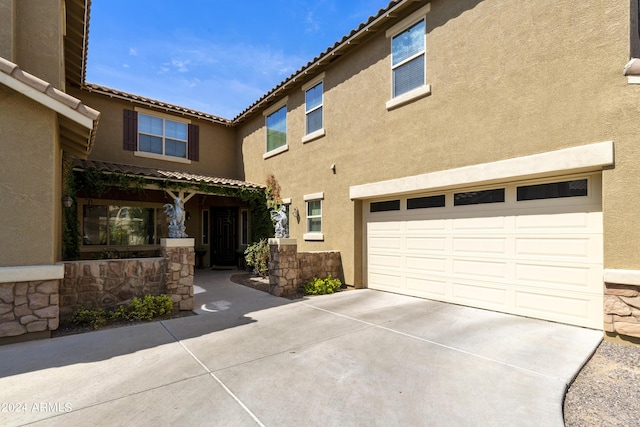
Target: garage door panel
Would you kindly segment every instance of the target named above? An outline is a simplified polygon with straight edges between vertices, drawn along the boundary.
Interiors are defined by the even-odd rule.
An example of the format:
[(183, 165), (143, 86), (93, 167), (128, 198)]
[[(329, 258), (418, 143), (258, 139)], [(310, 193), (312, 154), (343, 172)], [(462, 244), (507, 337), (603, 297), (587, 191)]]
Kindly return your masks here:
[(400, 268), (402, 265), (402, 260), (403, 258), (399, 255), (383, 254), (379, 254), (371, 253), (369, 256), (369, 263), (373, 268), (378, 267), (389, 267)]
[[(367, 279), (370, 288), (390, 291), (594, 328), (601, 328), (603, 297), (602, 284), (603, 264), (602, 211), (600, 197), (600, 174), (590, 174), (589, 196), (517, 202), (516, 186), (542, 182), (505, 184), (505, 203), (442, 207), (435, 209), (404, 209), (405, 203), (401, 196), (400, 211), (386, 212), (382, 215), (366, 213), (367, 233)], [(457, 189), (445, 192), (449, 204), (455, 193), (472, 189)], [(565, 180), (577, 179), (573, 176)]]
[(431, 273), (436, 273), (445, 274), (447, 269), (447, 259), (442, 257), (436, 258), (427, 257), (407, 256), (406, 259), (406, 265), (407, 271), (417, 272), (416, 271), (422, 272), (426, 274)]
[(551, 284), (557, 286), (565, 285), (587, 289), (589, 281), (591, 266), (579, 267), (570, 267), (558, 265), (526, 264), (516, 264), (516, 279), (518, 283), (527, 283), (535, 285), (542, 283)]
[(474, 302), (483, 302), (482, 307), (487, 308), (491, 307), (496, 308), (505, 306), (507, 301), (507, 292), (505, 289), (480, 282), (474, 282), (473, 284), (467, 283), (454, 282), (452, 285), (453, 291), (453, 296), (457, 302), (465, 302), (475, 306)]
[(438, 252), (446, 250), (447, 238), (445, 237), (419, 237), (407, 236), (405, 243), (406, 249), (410, 250), (431, 251), (436, 251)]
[(588, 236), (572, 238), (557, 238), (557, 236), (543, 236), (535, 238), (527, 237), (516, 238), (515, 242), (516, 255), (521, 256), (532, 256), (538, 258), (549, 258), (568, 257), (588, 260), (596, 257), (592, 243), (593, 238)]
[(499, 262), (484, 260), (471, 260), (453, 259), (453, 273), (456, 277), (460, 275), (481, 278), (492, 278), (492, 279), (505, 277), (507, 272), (507, 264), (504, 262)]
[(507, 250), (507, 246), (508, 242), (506, 238), (482, 237), (453, 237), (453, 250), (458, 253), (485, 253), (504, 254)]
[(415, 295), (434, 298), (435, 297), (442, 297), (446, 296), (447, 284), (447, 280), (435, 280), (431, 278), (419, 277), (414, 277), (408, 276), (406, 279), (406, 286), (408, 291)]

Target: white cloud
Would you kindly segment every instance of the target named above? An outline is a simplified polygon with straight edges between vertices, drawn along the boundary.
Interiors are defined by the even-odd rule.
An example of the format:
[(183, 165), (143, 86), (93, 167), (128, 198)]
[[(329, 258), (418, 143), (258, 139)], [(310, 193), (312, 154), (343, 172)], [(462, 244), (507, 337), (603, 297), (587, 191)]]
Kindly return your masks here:
[(137, 55), (137, 50), (135, 48), (131, 47), (129, 49), (129, 56), (137, 56), (138, 54)]

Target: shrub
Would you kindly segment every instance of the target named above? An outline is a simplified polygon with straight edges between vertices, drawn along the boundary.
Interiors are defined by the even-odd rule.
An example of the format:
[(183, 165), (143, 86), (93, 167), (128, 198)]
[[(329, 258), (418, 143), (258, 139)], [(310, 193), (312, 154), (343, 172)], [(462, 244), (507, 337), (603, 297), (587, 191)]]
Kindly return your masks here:
[(335, 292), (339, 290), (342, 284), (340, 280), (329, 275), (326, 279), (315, 278), (305, 284), (303, 290), (306, 295), (319, 295), (330, 294)]
[(101, 308), (97, 309), (87, 309), (83, 307), (79, 307), (74, 313), (71, 320), (75, 324), (83, 326), (91, 326), (95, 331), (109, 322), (128, 321), (147, 321), (170, 314), (173, 310), (173, 304), (171, 298), (167, 295), (153, 296), (147, 295), (142, 298), (133, 298), (128, 306), (122, 305), (116, 309), (108, 312)]
[(86, 326), (91, 326), (95, 330), (99, 329), (99, 327), (104, 325), (107, 323), (107, 319), (105, 315), (105, 310), (101, 308), (97, 309), (89, 309), (82, 307), (78, 307), (75, 311), (72, 317), (71, 321), (77, 325)]
[(262, 277), (265, 277), (268, 273), (268, 265), (270, 258), (270, 250), (267, 239), (261, 239), (261, 240), (247, 247), (245, 251), (245, 259), (248, 266), (253, 267), (254, 271)]

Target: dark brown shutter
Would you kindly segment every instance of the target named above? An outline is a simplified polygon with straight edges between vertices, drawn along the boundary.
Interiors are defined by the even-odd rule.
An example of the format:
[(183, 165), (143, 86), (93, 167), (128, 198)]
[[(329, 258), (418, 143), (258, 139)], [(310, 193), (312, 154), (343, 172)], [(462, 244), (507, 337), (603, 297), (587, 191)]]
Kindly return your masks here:
[(137, 146), (138, 120), (137, 112), (132, 110), (126, 110), (125, 108), (123, 119), (123, 149), (130, 151), (137, 151)]
[(189, 160), (195, 161), (199, 161), (199, 126), (190, 124), (188, 126), (188, 156)]

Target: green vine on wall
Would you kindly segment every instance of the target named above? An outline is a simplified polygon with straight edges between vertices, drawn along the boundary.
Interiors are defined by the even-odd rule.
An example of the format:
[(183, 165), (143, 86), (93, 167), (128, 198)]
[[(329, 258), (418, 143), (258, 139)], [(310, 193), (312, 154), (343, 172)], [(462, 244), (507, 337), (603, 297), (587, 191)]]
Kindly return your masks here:
[(73, 172), (73, 158), (69, 155), (65, 153), (63, 157), (63, 196), (67, 195), (72, 197), (73, 203), (71, 207), (63, 207), (63, 225), (62, 254), (63, 260), (73, 260), (79, 258), (79, 251), (81, 235), (80, 235), (76, 201), (76, 187), (75, 176)]

